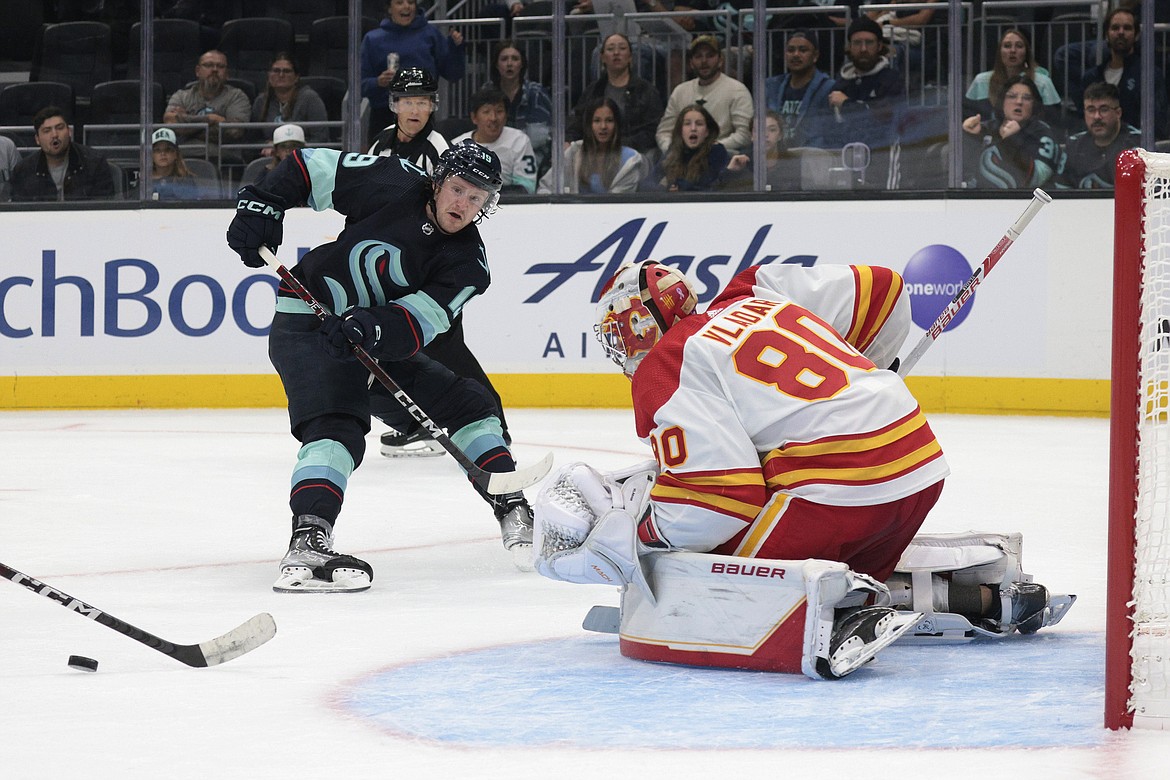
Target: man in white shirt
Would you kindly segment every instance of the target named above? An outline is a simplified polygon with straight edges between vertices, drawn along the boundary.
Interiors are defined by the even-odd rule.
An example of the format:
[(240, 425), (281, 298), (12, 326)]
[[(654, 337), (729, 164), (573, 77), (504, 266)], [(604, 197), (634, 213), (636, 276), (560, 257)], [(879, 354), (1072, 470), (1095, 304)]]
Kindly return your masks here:
[(492, 83), (482, 88), (472, 96), (470, 104), (470, 118), (477, 128), (454, 139), (451, 146), (458, 146), (466, 139), (470, 139), (496, 153), (501, 163), (504, 186), (502, 192), (515, 191), (534, 193), (536, 188), (537, 172), (536, 158), (529, 138), (523, 131), (507, 126), (506, 95)]
[(665, 154), (669, 147), (674, 123), (680, 111), (691, 104), (698, 104), (707, 110), (718, 123), (720, 130), (718, 141), (732, 154), (751, 151), (751, 125), (754, 114), (754, 107), (751, 94), (743, 83), (723, 73), (724, 60), (719, 39), (711, 35), (699, 35), (692, 41), (689, 50), (689, 65), (697, 77), (680, 84), (672, 91), (664, 114), (657, 128), (656, 139), (660, 150)]

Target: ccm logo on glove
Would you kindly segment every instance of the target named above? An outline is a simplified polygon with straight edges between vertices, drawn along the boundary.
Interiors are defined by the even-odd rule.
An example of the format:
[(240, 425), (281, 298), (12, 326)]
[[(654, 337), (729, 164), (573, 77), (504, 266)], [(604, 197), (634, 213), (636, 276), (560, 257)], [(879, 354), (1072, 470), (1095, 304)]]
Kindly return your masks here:
[(282, 217), (282, 211), (273, 207), (269, 204), (258, 201), (240, 199), (237, 204), (237, 211), (242, 210), (250, 211), (269, 218), (280, 220)]

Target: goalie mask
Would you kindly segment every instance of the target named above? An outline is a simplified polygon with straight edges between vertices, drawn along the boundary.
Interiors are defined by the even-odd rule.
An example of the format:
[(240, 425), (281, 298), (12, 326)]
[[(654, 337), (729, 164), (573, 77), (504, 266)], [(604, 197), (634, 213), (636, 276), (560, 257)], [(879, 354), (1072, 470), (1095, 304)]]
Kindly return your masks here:
[(619, 366), (627, 376), (632, 377), (642, 359), (660, 339), (664, 332), (695, 309), (697, 297), (690, 283), (678, 270), (655, 262), (649, 261), (623, 267), (603, 289), (598, 306), (595, 333), (602, 345), (605, 355)]
[(495, 152), (469, 139), (465, 139), (462, 143), (451, 147), (443, 152), (433, 171), (432, 180), (437, 187), (441, 187), (448, 177), (458, 176), (474, 186), (487, 192), (488, 196), (475, 221), (494, 213), (499, 199), (499, 193), (503, 183), (501, 162)]

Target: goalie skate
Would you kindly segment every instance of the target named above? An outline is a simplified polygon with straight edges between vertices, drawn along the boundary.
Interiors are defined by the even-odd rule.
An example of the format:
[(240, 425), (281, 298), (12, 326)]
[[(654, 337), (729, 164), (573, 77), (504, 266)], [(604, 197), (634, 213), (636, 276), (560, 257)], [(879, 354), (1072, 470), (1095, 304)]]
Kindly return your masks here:
[(328, 593), (365, 591), (370, 588), (372, 580), (372, 569), (369, 564), (353, 556), (340, 554), (331, 549), (332, 539), (331, 528), (325, 520), (311, 515), (300, 515), (294, 522), (294, 529), (288, 551), (280, 563), (280, 575), (273, 586), (273, 591), (285, 593), (307, 592)]
[(380, 438), (381, 446), (380, 451), (383, 456), (389, 458), (412, 457), (434, 457), (444, 455), (445, 451), (440, 444), (436, 441), (421, 427), (416, 427), (404, 434), (394, 430), (383, 433)]
[(821, 657), (816, 660), (817, 671), (826, 679), (835, 679), (844, 677), (867, 663), (882, 649), (891, 644), (913, 627), (922, 616), (918, 613), (902, 612), (886, 607), (863, 607), (847, 612), (836, 621), (831, 638), (828, 658)]

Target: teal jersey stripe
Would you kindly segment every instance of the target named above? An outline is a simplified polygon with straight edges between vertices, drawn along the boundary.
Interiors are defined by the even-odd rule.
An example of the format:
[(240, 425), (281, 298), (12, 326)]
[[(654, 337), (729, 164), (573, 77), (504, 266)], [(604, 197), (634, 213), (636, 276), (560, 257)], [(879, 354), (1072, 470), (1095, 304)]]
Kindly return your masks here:
[(451, 441), (470, 458), (474, 461), (491, 449), (506, 446), (503, 436), (502, 425), (497, 417), (493, 416), (477, 421), (461, 428), (451, 435)]
[(335, 188), (336, 172), (341, 153), (336, 150), (317, 148), (309, 148), (302, 151), (302, 158), (306, 164), (311, 184), (311, 190), (308, 201), (309, 205), (316, 211), (323, 211), (333, 207), (332, 194)]
[(460, 293), (454, 296), (449, 306), (452, 316), (457, 316), (468, 300), (476, 294), (476, 290), (474, 286), (465, 287)]
[(422, 329), (422, 344), (428, 344), (438, 335), (450, 329), (451, 320), (447, 310), (428, 295), (420, 291), (408, 295), (394, 301), (412, 314)]
[(276, 302), (276, 312), (292, 314), (305, 314), (314, 315), (315, 313), (311, 307), (303, 301), (298, 298), (277, 297)]
[(293, 470), (291, 482), (292, 486), (307, 479), (323, 479), (335, 485), (344, 493), (349, 476), (354, 470), (354, 461), (347, 449), (338, 441), (326, 439), (303, 445), (298, 453), (297, 464)]

